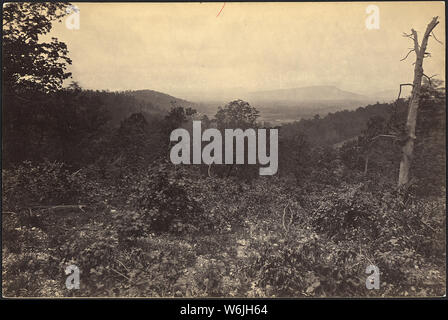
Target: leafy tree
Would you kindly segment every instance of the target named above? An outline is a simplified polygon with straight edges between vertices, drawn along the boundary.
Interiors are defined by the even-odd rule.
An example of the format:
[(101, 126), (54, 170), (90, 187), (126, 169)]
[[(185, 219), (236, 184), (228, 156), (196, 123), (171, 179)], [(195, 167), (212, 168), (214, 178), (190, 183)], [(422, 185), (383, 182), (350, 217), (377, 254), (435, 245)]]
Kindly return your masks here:
[(259, 111), (255, 108), (249, 105), (249, 103), (242, 100), (235, 100), (230, 102), (223, 108), (219, 107), (216, 115), (215, 116), (217, 123), (219, 129), (226, 129), (238, 128), (243, 129), (252, 128), (256, 128), (256, 121), (259, 116)]
[(48, 135), (44, 133), (49, 125), (47, 119), (50, 113), (54, 115), (54, 108), (58, 101), (47, 94), (56, 92), (61, 89), (63, 81), (71, 75), (66, 70), (67, 65), (71, 63), (66, 45), (54, 38), (49, 42), (40, 42), (40, 36), (47, 34), (51, 29), (53, 21), (61, 19), (66, 13), (67, 3), (6, 3), (3, 9), (3, 40), (2, 44), (3, 56), (2, 70), (3, 120), (3, 145), (6, 163), (27, 159), (36, 151), (33, 147), (39, 148)]
[(67, 3), (7, 3), (3, 9), (3, 62), (2, 66), (3, 84), (3, 89), (9, 93), (13, 92), (17, 94), (30, 90), (36, 90), (44, 92), (54, 91), (61, 88), (63, 80), (72, 75), (66, 71), (67, 64), (71, 64), (71, 59), (67, 56), (68, 52), (66, 44), (53, 37), (50, 42), (44, 43), (39, 41), (39, 37), (48, 33), (51, 29), (53, 21), (60, 20), (66, 13), (65, 9), (70, 5)]
[(165, 133), (169, 136), (172, 131), (182, 126), (182, 124), (188, 120), (188, 118), (196, 113), (196, 110), (190, 107), (186, 108), (179, 106), (173, 106), (173, 107), (170, 111), (165, 117), (164, 122), (164, 129)]
[[(219, 107), (215, 117), (218, 129), (222, 131), (226, 129), (240, 129), (245, 130), (250, 128), (254, 129), (258, 126), (256, 121), (259, 116), (259, 111), (247, 102), (242, 100), (235, 100), (230, 102), (223, 107)], [(222, 176), (230, 176), (233, 169), (233, 174), (247, 180), (254, 178), (258, 173), (258, 166), (252, 165), (245, 164), (241, 165), (234, 165), (228, 166), (222, 165), (216, 172)], [(247, 159), (247, 146), (246, 144), (244, 158)], [(235, 158), (236, 145), (234, 145), (233, 153)], [(223, 155), (224, 153), (224, 145), (223, 147)]]

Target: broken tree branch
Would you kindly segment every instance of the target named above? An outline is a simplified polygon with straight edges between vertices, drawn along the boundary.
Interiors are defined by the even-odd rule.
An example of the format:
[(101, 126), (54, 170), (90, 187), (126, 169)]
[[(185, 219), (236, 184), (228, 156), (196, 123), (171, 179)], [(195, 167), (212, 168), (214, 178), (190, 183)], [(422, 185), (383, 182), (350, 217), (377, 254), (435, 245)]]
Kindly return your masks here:
[(114, 269), (109, 267), (109, 271), (110, 270), (123, 277), (129, 281), (130, 282), (132, 282), (131, 279), (118, 271)]
[(401, 85), (400, 83), (398, 96), (395, 102), (394, 101), (395, 110), (397, 107), (397, 103), (399, 100), (401, 96), (402, 88), (404, 86), (413, 86), (413, 84), (409, 83), (404, 83), (402, 84)]
[(432, 76), (430, 76), (430, 77), (423, 73), (423, 76), (428, 79), (429, 85), (432, 86), (432, 84), (431, 79), (436, 76), (437, 76), (437, 74)]
[(400, 60), (401, 61), (402, 61), (406, 60), (410, 53), (415, 51), (415, 49), (411, 49), (406, 55), (405, 57)]
[[(289, 231), (291, 225), (293, 221), (294, 213), (290, 207), (289, 208), (289, 204), (287, 204), (284, 209), (283, 212), (282, 221), (282, 225), (286, 233), (286, 235)], [(290, 213), (289, 222), (286, 226), (285, 222), (286, 210), (288, 208)]]
[(34, 209), (51, 209), (68, 208), (82, 208), (87, 206), (87, 204), (76, 204), (72, 205), (57, 205), (39, 206), (31, 206), (27, 208)]
[(443, 45), (443, 42), (439, 41), (435, 35), (434, 32), (431, 32), (432, 37), (438, 42), (438, 43)]
[(286, 209), (289, 205), (288, 203), (283, 210), (282, 223), (282, 225), (285, 231), (287, 232), (286, 226), (285, 225), (285, 221)]
[(57, 205), (39, 206), (35, 206), (23, 207), (23, 209), (28, 209), (30, 214), (33, 214), (32, 209), (46, 209), (49, 211), (51, 211), (59, 209), (78, 209), (82, 211), (82, 212), (86, 212), (84, 210), (84, 208), (89, 205), (85, 204), (82, 204), (76, 205)]
[(395, 135), (385, 134), (381, 134), (376, 136), (370, 140), (372, 142), (377, 139), (381, 137), (396, 138), (398, 137)]

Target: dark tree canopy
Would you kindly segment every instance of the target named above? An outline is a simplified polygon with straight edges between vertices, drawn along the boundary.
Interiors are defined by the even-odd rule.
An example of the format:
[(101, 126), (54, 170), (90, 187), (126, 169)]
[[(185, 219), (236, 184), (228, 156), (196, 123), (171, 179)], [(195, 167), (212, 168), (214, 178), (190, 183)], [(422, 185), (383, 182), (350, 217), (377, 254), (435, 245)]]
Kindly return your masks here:
[(60, 20), (66, 13), (66, 8), (70, 5), (67, 3), (7, 3), (3, 9), (3, 80), (3, 89), (17, 93), (32, 90), (50, 92), (61, 88), (63, 80), (71, 76), (66, 70), (67, 64), (71, 64), (66, 44), (53, 37), (50, 42), (39, 42), (40, 36), (47, 34), (51, 29), (53, 21)]
[(242, 100), (237, 100), (230, 102), (223, 108), (219, 107), (218, 111), (215, 117), (217, 121), (218, 128), (222, 129), (229, 128), (242, 128), (240, 129), (255, 128), (256, 126), (256, 121), (259, 116), (259, 111), (252, 107), (249, 103)]

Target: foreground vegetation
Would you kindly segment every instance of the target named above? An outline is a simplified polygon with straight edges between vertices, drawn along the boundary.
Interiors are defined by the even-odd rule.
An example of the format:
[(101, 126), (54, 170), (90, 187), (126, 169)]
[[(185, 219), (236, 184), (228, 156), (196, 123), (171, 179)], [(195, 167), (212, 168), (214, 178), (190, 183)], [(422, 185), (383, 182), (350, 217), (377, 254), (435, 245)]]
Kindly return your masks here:
[[(331, 296), (413, 296), (442, 295), (444, 291), (445, 243), (445, 199), (436, 197), (418, 199), (407, 193), (401, 193), (388, 185), (371, 187), (378, 182), (361, 176), (343, 176), (337, 184), (317, 184), (315, 180), (301, 187), (286, 178), (260, 178), (248, 183), (231, 178), (209, 178), (194, 170), (188, 171), (170, 164), (153, 165), (146, 173), (128, 176), (112, 187), (90, 180), (87, 169), (74, 173), (65, 171), (61, 163), (50, 163), (36, 167), (27, 162), (16, 169), (4, 172), (6, 207), (3, 216), (3, 286), (5, 296), (236, 296), (240, 297)], [(19, 187), (21, 200), (53, 201), (55, 196), (66, 199), (80, 207), (37, 207), (31, 208), (10, 207)], [(64, 267), (70, 264), (76, 264), (81, 269), (81, 289), (69, 291), (65, 287)], [(381, 289), (370, 291), (365, 288), (365, 268), (371, 264), (378, 266), (381, 273)]]

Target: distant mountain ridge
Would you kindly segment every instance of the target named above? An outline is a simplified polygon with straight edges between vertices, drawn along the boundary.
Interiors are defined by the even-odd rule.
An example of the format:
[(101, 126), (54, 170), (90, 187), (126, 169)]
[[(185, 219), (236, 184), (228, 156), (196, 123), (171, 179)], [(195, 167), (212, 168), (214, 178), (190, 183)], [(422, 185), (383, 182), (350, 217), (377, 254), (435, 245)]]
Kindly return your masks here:
[[(249, 92), (238, 92), (233, 96), (261, 106), (265, 105), (269, 106), (273, 103), (278, 106), (287, 107), (299, 107), (303, 108), (313, 102), (326, 107), (338, 106), (342, 109), (346, 107), (351, 108), (359, 104), (391, 101), (394, 94), (393, 90), (389, 90), (370, 94), (360, 94), (340, 89), (336, 86), (328, 85), (319, 85), (315, 86), (311, 86), (286, 89), (269, 90)], [(192, 107), (200, 110), (202, 104), (199, 99), (195, 102), (173, 96), (166, 93), (148, 89), (142, 90), (134, 90), (124, 92), (128, 95), (132, 96), (138, 101), (148, 104), (162, 112), (168, 112), (173, 106)], [(221, 103), (216, 102), (212, 104), (225, 104), (233, 99), (222, 99)]]
[(289, 101), (293, 102), (312, 101), (328, 101), (347, 100), (366, 101), (372, 99), (366, 96), (348, 91), (342, 90), (335, 86), (321, 85), (323, 86), (313, 86), (285, 89), (252, 92), (248, 93), (248, 98), (254, 101)]
[(344, 90), (332, 85), (318, 85), (312, 86), (284, 89), (249, 92), (236, 91), (232, 98), (224, 99), (220, 101), (205, 103), (199, 99), (194, 102), (157, 91), (148, 89), (142, 90), (125, 91), (124, 94), (132, 97), (137, 104), (120, 112), (127, 116), (133, 112), (142, 112), (149, 115), (165, 116), (173, 107), (178, 106), (186, 108), (191, 107), (197, 110), (199, 115), (205, 114), (211, 118), (215, 115), (219, 106), (223, 106), (232, 100), (239, 98), (247, 101), (261, 112), (260, 120), (276, 125), (314, 117), (317, 114), (324, 116), (329, 113), (345, 110), (352, 110), (375, 102), (390, 102), (393, 90), (379, 92), (360, 94)]

